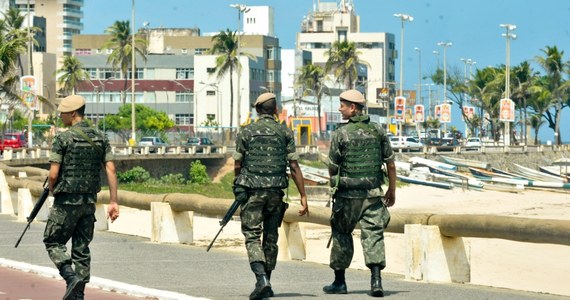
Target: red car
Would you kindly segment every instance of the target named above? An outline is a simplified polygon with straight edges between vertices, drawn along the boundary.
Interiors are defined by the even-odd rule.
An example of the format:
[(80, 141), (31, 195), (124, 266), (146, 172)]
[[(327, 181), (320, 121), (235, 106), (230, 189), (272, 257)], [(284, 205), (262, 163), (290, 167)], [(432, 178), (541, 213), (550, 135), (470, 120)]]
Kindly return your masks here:
[(16, 149), (26, 147), (27, 143), (27, 140), (25, 134), (21, 133), (8, 133), (3, 136), (2, 137), (0, 141), (0, 151), (5, 151), (3, 150), (7, 148), (10, 149)]

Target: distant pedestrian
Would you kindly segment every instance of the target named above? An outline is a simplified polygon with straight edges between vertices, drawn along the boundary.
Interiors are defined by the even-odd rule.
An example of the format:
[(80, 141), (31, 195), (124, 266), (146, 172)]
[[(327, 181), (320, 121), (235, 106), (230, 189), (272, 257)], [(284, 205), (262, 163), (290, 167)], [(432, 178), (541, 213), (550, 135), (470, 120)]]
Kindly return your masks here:
[[(82, 96), (73, 95), (64, 98), (58, 108), (63, 124), (70, 129), (55, 136), (49, 160), (50, 164), (49, 177), (49, 188), (54, 197), (54, 204), (50, 211), (44, 234), (44, 243), (50, 258), (59, 270), (60, 275), (66, 280), (66, 291), (62, 299), (84, 300), (84, 286), (90, 279), (90, 265), (91, 257), (89, 245), (93, 238), (97, 194), (101, 189), (101, 180), (100, 176), (101, 168), (105, 169), (109, 186), (110, 200), (107, 213), (112, 222), (119, 216), (119, 210), (117, 202), (117, 181), (111, 148), (107, 139), (103, 133), (93, 128), (83, 120), (85, 108), (85, 100)], [(67, 253), (66, 243), (71, 239), (71, 255)]]
[[(330, 266), (334, 271), (335, 279), (332, 284), (323, 287), (323, 291), (328, 294), (347, 294), (347, 288), (345, 277), (345, 270), (350, 266), (354, 252), (353, 239), (352, 234), (357, 224), (361, 226), (361, 241), (366, 265), (371, 271), (371, 295), (375, 297), (383, 297), (384, 293), (381, 281), (381, 270), (386, 267), (384, 238), (383, 233), (389, 222), (390, 216), (387, 208), (395, 204), (396, 174), (394, 156), (390, 143), (383, 129), (377, 124), (371, 123), (368, 115), (364, 115), (363, 111), (366, 101), (362, 94), (355, 90), (348, 90), (340, 94), (340, 112), (343, 120), (348, 121), (346, 125), (340, 127), (332, 133), (329, 157), (329, 171), (334, 192), (334, 199), (331, 218), (332, 238), (332, 246), (330, 258)], [(384, 180), (383, 164), (386, 164), (389, 183), (384, 196), (380, 187)]]
[(256, 285), (249, 299), (262, 299), (268, 297), (272, 297), (274, 293), (270, 283), (271, 273), (275, 268), (278, 252), (278, 228), (281, 224), (288, 204), (282, 201), (284, 194), (283, 189), (287, 188), (289, 180), (286, 171), (289, 166), (292, 179), (295, 183), (300, 195), (301, 208), (298, 212), (299, 216), (308, 215), (309, 211), (302, 173), (298, 163), (298, 158), (292, 131), (276, 119), (277, 107), (275, 95), (271, 93), (264, 93), (258, 97), (255, 106), (259, 118), (241, 129), (236, 140), (235, 167), (235, 174), (234, 189), (240, 190), (245, 199), (241, 206), (241, 229), (245, 239), (245, 244), (249, 259), (250, 266), (256, 278)]

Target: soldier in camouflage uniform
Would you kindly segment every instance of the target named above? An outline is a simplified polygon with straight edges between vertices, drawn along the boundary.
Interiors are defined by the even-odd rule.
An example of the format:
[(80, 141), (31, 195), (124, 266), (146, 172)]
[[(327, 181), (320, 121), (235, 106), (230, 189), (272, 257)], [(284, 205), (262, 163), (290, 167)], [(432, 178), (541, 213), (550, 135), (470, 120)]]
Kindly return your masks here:
[(255, 103), (255, 107), (259, 117), (256, 121), (242, 128), (239, 133), (236, 141), (235, 166), (235, 176), (234, 189), (239, 189), (247, 193), (246, 199), (241, 205), (241, 229), (244, 236), (251, 269), (255, 275), (257, 281), (255, 287), (249, 299), (260, 299), (273, 296), (273, 291), (269, 281), (276, 264), (278, 249), (277, 243), (278, 237), (278, 230), (288, 205), (282, 201), (284, 194), (282, 190), (288, 186), (288, 177), (286, 171), (288, 163), (291, 175), (301, 196), (300, 202), (302, 207), (297, 213), (301, 216), (309, 214), (303, 178), (299, 165), (292, 131), (283, 124), (277, 121), (275, 117), (277, 110), (275, 95), (271, 93), (265, 93), (260, 95)]
[[(383, 297), (383, 289), (381, 283), (380, 271), (386, 266), (383, 230), (387, 227), (390, 217), (387, 207), (394, 205), (396, 176), (394, 157), (389, 141), (383, 129), (377, 123), (370, 123), (370, 117), (361, 113), (366, 101), (361, 93), (355, 90), (344, 91), (340, 96), (340, 111), (343, 120), (348, 120), (346, 124), (335, 130), (331, 138), (331, 143), (329, 155), (329, 172), (331, 176), (331, 183), (335, 192), (331, 218), (332, 238), (332, 246), (330, 260), (330, 266), (335, 272), (335, 282), (322, 288), (326, 294), (346, 294), (345, 269), (349, 267), (353, 256), (354, 250), (352, 233), (358, 223), (361, 228), (361, 240), (366, 266), (371, 269), (371, 295), (375, 297)], [(384, 196), (380, 187), (384, 180), (382, 168), (383, 163), (387, 166), (389, 185)]]
[[(91, 258), (89, 245), (93, 238), (97, 194), (100, 190), (100, 176), (101, 168), (105, 169), (109, 185), (110, 201), (107, 212), (108, 218), (114, 221), (119, 215), (119, 210), (117, 202), (117, 180), (110, 145), (103, 133), (91, 127), (83, 120), (85, 108), (85, 101), (82, 96), (73, 95), (64, 98), (58, 108), (64, 125), (70, 127), (67, 131), (58, 134), (54, 139), (50, 156), (49, 188), (54, 197), (54, 204), (50, 211), (44, 234), (44, 242), (49, 256), (59, 270), (61, 276), (65, 279), (67, 287), (63, 299), (84, 299), (84, 286), (90, 279), (90, 262)], [(71, 239), (71, 256), (67, 252), (66, 243)]]

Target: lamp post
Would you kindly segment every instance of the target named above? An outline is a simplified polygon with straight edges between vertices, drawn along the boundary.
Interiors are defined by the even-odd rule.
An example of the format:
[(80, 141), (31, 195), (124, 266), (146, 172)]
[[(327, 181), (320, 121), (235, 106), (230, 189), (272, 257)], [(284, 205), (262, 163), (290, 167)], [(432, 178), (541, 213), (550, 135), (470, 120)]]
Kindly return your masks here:
[(240, 46), (241, 34), (240, 30), (241, 22), (241, 17), (242, 13), (249, 12), (250, 8), (243, 4), (231, 4), (229, 7), (236, 8), (238, 12), (237, 41), (236, 53), (237, 61), (237, 79), (236, 83), (237, 91), (237, 114), (236, 118), (237, 122), (237, 126), (236, 127), (238, 132), (241, 122), (241, 97), (240, 80), (241, 76), (240, 59)]
[[(437, 45), (443, 47), (444, 58), (443, 59), (444, 82), (443, 89), (443, 104), (447, 103), (447, 77), (446, 56), (446, 52), (447, 48), (452, 46), (452, 42), (438, 42)], [(447, 123), (448, 122), (444, 123), (444, 132), (448, 131), (447, 130)]]
[(136, 141), (136, 121), (135, 111), (136, 113), (135, 106), (135, 0), (132, 0), (132, 20), (131, 27), (132, 25), (131, 34), (131, 127), (132, 131), (131, 134), (131, 138), (129, 141), (129, 145), (133, 146)]
[[(505, 98), (510, 100), (510, 41), (511, 39), (515, 40), (517, 36), (511, 32), (517, 28), (516, 25), (510, 24), (500, 24), (499, 26), (506, 29), (506, 32), (501, 35), (506, 38), (506, 55), (505, 78)], [(510, 122), (505, 120), (505, 125), (504, 142), (505, 146), (510, 145)]]
[[(413, 21), (413, 17), (409, 15), (400, 13), (397, 13), (393, 16), (401, 20), (401, 37), (400, 41), (401, 45), (400, 50), (400, 79), (399, 92), (399, 96), (403, 96), (403, 73), (404, 51), (404, 31), (405, 27), (404, 25), (406, 21), (409, 22)], [(398, 132), (400, 136), (402, 135), (401, 128), (399, 128)], [(401, 121), (397, 123), (401, 127)]]
[(421, 73), (421, 49), (417, 47), (414, 48), (414, 49), (417, 53), (418, 51), (418, 94), (417, 99), (416, 103), (418, 103), (420, 101), (423, 103), (421, 95), (422, 91), (421, 86), (422, 86)]

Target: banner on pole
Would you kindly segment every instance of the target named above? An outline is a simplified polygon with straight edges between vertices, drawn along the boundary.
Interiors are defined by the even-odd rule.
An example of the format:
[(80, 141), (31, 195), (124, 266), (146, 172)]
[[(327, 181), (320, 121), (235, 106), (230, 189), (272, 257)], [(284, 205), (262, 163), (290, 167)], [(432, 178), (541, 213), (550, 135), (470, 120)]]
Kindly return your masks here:
[(414, 108), (414, 122), (419, 123), (424, 122), (425, 116), (424, 110), (424, 106), (422, 105), (415, 105)]
[(405, 115), (406, 98), (401, 96), (397, 96), (399, 97), (395, 97), (394, 103), (395, 111), (395, 115), (394, 115), (397, 122), (401, 122), (404, 121)]
[(464, 121), (465, 120), (471, 120), (473, 117), (475, 113), (475, 108), (471, 106), (463, 106)]
[(451, 121), (451, 105), (446, 103), (445, 104), (441, 104), (441, 115), (440, 122), (445, 123), (450, 123)]
[(435, 105), (434, 114), (435, 118), (441, 121), (441, 105)]
[(500, 102), (499, 121), (504, 122), (513, 122), (515, 118), (515, 107), (514, 103), (511, 99), (505, 98), (500, 100)]

